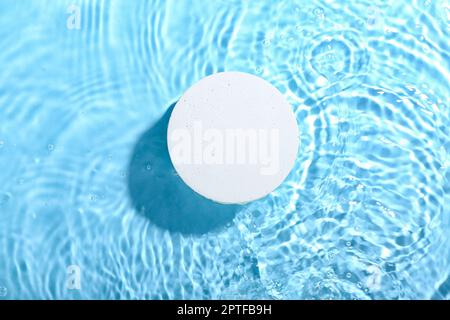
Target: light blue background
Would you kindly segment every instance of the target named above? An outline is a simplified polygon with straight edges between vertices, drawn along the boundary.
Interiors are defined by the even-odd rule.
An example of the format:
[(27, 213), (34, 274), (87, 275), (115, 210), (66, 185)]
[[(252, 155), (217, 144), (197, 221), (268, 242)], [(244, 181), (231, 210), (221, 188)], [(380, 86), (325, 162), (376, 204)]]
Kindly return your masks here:
[[(2, 0), (0, 10), (0, 299), (169, 299), (174, 298), (373, 299), (448, 298), (450, 265), (449, 138), (449, 1), (205, 1), (106, 1)], [(162, 229), (134, 207), (130, 195), (130, 162), (141, 134), (153, 126), (189, 86), (208, 74), (233, 70), (253, 73), (271, 82), (288, 98), (296, 114), (302, 137), (298, 161), (289, 179), (271, 196), (238, 209), (233, 218), (210, 231), (191, 234)], [(158, 197), (145, 199), (156, 208), (166, 208), (179, 200), (162, 181)], [(67, 268), (72, 265), (80, 266), (81, 290), (69, 290)], [(67, 28), (69, 4), (80, 9), (80, 29)], [(190, 209), (194, 218), (185, 217), (180, 221), (168, 222), (197, 227), (195, 208)], [(159, 174), (152, 163), (141, 166), (155, 177)], [(203, 211), (215, 215), (216, 210)]]

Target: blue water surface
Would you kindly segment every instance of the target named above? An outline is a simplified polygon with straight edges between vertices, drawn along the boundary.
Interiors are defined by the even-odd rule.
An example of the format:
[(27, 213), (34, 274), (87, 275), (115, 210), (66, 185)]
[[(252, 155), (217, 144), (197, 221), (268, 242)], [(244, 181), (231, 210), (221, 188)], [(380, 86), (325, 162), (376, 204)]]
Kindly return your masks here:
[[(450, 299), (450, 4), (448, 0), (353, 0), (269, 1), (207, 0), (130, 1), (126, 0), (2, 0), (0, 10), (0, 299), (264, 299)], [(301, 144), (296, 165), (285, 183), (267, 198), (242, 206), (221, 206), (201, 198), (181, 183), (165, 153), (165, 125), (170, 108), (188, 87), (203, 77), (221, 71), (241, 71), (261, 76), (279, 89), (293, 106), (301, 133)]]

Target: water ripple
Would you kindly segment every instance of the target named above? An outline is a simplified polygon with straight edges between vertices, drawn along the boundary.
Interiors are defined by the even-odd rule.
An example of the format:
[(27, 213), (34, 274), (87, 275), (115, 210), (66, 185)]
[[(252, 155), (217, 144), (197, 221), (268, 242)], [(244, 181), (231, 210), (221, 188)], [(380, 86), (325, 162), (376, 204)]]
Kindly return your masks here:
[[(450, 178), (449, 45), (450, 9), (447, 1), (354, 1), (332, 0), (259, 2), (242, 0), (197, 2), (176, 0), (166, 1), (73, 1), (72, 8), (79, 9), (80, 29), (67, 29), (68, 3), (48, 0), (37, 5), (6, 1), (0, 5), (0, 168), (0, 299), (209, 299), (213, 298), (330, 299), (448, 299), (450, 270), (449, 212)], [(273, 83), (293, 105), (301, 133), (300, 153), (293, 172), (282, 186), (266, 198), (243, 207), (220, 228), (208, 228), (196, 233), (179, 233), (151, 220), (152, 214), (142, 215), (129, 196), (130, 162), (139, 137), (161, 119), (170, 104), (198, 79), (216, 72), (233, 70), (256, 74)], [(72, 289), (67, 286), (71, 266), (81, 271), (81, 289)], [(143, 178), (156, 175), (154, 163), (138, 163)], [(191, 207), (185, 207), (182, 225), (202, 225), (189, 219)], [(162, 201), (175, 201), (173, 194), (163, 194)], [(151, 210), (164, 207), (155, 199)]]

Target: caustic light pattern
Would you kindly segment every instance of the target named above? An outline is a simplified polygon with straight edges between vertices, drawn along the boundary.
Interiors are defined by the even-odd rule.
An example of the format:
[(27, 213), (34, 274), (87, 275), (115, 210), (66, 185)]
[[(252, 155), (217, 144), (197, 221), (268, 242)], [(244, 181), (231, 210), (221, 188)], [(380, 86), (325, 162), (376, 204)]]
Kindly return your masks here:
[[(0, 1), (0, 270), (0, 299), (209, 299), (214, 298), (323, 299), (450, 299), (450, 112), (449, 108), (450, 50), (450, 3), (446, 0), (424, 1), (372, 0), (251, 1), (229, 0), (201, 1), (174, 0), (136, 1), (76, 0), (70, 1)], [(299, 153), (293, 171), (279, 188), (261, 200), (240, 206), (225, 206), (205, 201), (180, 182), (168, 158), (165, 136), (168, 117), (173, 105), (190, 86), (207, 75), (224, 71), (239, 71), (254, 74), (273, 84), (292, 105), (301, 135)]]

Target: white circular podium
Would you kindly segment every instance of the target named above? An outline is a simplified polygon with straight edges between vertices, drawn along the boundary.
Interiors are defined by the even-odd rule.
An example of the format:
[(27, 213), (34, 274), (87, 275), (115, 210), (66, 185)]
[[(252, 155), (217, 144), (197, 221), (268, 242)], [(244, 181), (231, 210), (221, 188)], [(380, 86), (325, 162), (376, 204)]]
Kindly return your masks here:
[(205, 77), (188, 89), (176, 104), (170, 118), (167, 135), (169, 154), (176, 171), (184, 182), (200, 195), (217, 202), (228, 204), (244, 203), (264, 197), (278, 187), (284, 180), (294, 166), (299, 145), (299, 133), (295, 116), (290, 105), (279, 91), (269, 83), (254, 75), (238, 72), (224, 72)]

